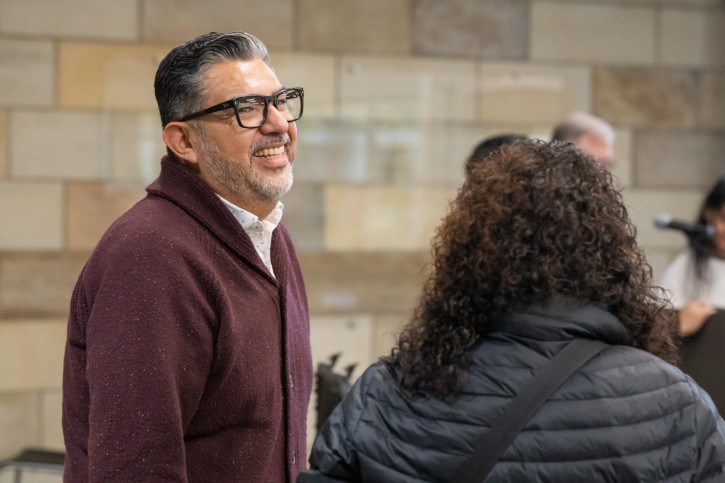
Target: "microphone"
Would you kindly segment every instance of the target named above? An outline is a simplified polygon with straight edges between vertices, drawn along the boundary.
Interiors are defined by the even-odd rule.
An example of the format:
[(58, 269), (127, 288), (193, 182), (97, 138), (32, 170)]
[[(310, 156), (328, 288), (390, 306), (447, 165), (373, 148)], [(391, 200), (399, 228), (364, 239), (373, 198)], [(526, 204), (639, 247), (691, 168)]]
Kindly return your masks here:
[(660, 213), (654, 217), (654, 223), (657, 228), (664, 229), (674, 229), (684, 232), (689, 237), (713, 238), (715, 232), (715, 227), (711, 225), (705, 225), (687, 222), (673, 219), (671, 215), (664, 213)]

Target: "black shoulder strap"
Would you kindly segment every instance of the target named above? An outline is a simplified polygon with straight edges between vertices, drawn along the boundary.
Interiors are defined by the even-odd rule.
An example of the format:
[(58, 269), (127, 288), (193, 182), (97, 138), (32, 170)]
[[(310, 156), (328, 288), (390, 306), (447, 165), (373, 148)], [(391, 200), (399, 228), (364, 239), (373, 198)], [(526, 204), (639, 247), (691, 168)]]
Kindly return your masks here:
[(526, 424), (539, 408), (573, 372), (609, 345), (600, 341), (585, 339), (574, 339), (550, 361), (538, 370), (530, 384), (508, 405), (505, 411), (494, 424), (479, 440), (472, 455), (457, 471), (452, 481), (459, 482), (483, 481), (490, 471)]

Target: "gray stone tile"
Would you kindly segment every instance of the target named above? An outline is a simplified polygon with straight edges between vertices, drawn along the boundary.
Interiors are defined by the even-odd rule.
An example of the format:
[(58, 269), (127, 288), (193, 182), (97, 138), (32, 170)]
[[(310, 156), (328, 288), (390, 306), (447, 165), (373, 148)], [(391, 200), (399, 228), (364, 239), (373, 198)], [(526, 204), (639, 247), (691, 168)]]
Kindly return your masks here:
[(291, 235), (297, 251), (319, 251), (324, 249), (324, 192), (321, 185), (297, 181), (297, 175), (295, 172), (295, 184), (282, 200), (284, 206), (283, 223), (287, 228)]
[(486, 125), (438, 122), (421, 123), (310, 122), (302, 120), (300, 124), (300, 135), (298, 143), (298, 165), (295, 172), (295, 180), (328, 183), (365, 183), (377, 185), (432, 186), (456, 187), (463, 181), (463, 163), (473, 147), (487, 131)]
[(10, 160), (11, 172), (14, 176), (26, 178), (56, 178), (96, 179), (107, 177), (110, 170), (104, 163), (106, 150), (104, 135), (111, 121), (111, 116), (97, 113), (58, 111), (19, 111), (13, 113), (10, 118), (11, 129)]
[(0, 101), (1, 105), (40, 106), (50, 106), (54, 100), (54, 77), (55, 71), (53, 45), (50, 41), (1, 39), (0, 44)]
[(0, 31), (7, 33), (25, 34), (46, 36), (87, 37), (128, 40), (137, 38), (138, 1), (134, 0), (65, 0), (61, 1), (51, 0), (0, 0)]
[(417, 123), (431, 120), (438, 122), (476, 121), (475, 105), (476, 91), (476, 65), (474, 61), (460, 60), (382, 56), (347, 56), (342, 59), (342, 69), (340, 81), (340, 107), (339, 116), (346, 121), (402, 122)]
[(529, 45), (529, 59), (536, 60), (579, 61), (588, 62), (614, 62), (620, 64), (631, 64), (652, 63), (655, 59), (656, 46), (655, 42), (656, 22), (656, 10), (650, 7), (625, 5), (622, 1), (611, 5), (598, 2), (576, 2), (566, 3), (537, 1), (532, 4), (528, 39)]
[(411, 311), (418, 298), (425, 272), (427, 255), (419, 252), (334, 252), (314, 253), (299, 253), (307, 288), (311, 312), (322, 313), (385, 313), (406, 314)]
[(291, 48), (293, 44), (293, 0), (246, 0), (242, 2), (235, 0), (215, 0), (211, 1), (185, 0), (142, 0), (142, 35), (144, 40), (182, 42), (199, 35), (212, 31), (220, 32), (243, 31), (251, 32), (265, 43), (268, 48)]
[(703, 74), (701, 94), (700, 110), (701, 116), (701, 125), (706, 128), (725, 129), (725, 72), (719, 71), (705, 71)]
[(299, 47), (304, 50), (330, 52), (389, 54), (406, 54), (411, 52), (410, 32), (411, 25), (409, 0), (376, 0), (354, 1), (326, 0), (298, 0), (297, 5), (297, 28)]
[(505, 0), (493, 2), (462, 0), (451, 0), (444, 2), (436, 0), (414, 0), (413, 5), (412, 23), (413, 49), (415, 54), (454, 56), (495, 59), (523, 59), (526, 54), (526, 35), (521, 34), (527, 30), (527, 3), (522, 0)]
[(481, 95), (480, 118), (485, 121), (506, 122), (531, 122), (536, 121), (550, 123), (552, 126), (569, 113), (576, 110), (591, 111), (591, 67), (584, 66), (534, 65), (522, 62), (513, 63), (493, 62), (486, 62), (481, 65), (479, 82)]
[[(725, 52), (722, 47), (725, 42), (725, 31), (722, 27), (725, 23), (725, 9), (702, 8), (698, 9), (688, 8), (666, 8), (662, 10), (661, 25), (658, 33), (660, 48), (659, 56), (663, 64), (697, 67), (708, 66), (725, 66)], [(712, 0), (723, 6), (722, 0)]]
[(656, 131), (646, 131), (637, 133), (634, 145), (635, 156), (634, 173), (636, 187), (668, 188), (672, 190), (695, 188), (704, 191), (710, 187), (714, 180), (725, 172), (723, 161), (725, 157), (725, 135), (721, 132), (710, 133), (675, 130), (660, 130)]

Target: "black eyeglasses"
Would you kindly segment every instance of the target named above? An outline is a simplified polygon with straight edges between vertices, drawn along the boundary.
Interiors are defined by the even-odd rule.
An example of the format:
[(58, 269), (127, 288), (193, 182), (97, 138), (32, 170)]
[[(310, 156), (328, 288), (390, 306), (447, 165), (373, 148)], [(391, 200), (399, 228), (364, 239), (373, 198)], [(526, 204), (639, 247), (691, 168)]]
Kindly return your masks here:
[(291, 123), (301, 118), (303, 111), (304, 89), (299, 87), (294, 88), (284, 88), (272, 95), (268, 96), (254, 95), (235, 98), (185, 116), (179, 121), (186, 121), (197, 118), (226, 109), (233, 108), (239, 126), (243, 128), (256, 128), (262, 126), (267, 120), (269, 102)]

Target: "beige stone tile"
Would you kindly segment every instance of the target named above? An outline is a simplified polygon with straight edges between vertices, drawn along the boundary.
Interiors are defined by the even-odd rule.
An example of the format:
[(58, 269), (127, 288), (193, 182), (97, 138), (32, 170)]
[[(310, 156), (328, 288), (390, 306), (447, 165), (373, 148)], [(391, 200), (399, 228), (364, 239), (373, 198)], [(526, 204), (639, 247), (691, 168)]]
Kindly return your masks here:
[(614, 62), (622, 64), (641, 63), (652, 63), (655, 59), (655, 8), (650, 8), (619, 5), (566, 4), (543, 2), (536, 2), (531, 6), (529, 41), (529, 55), (532, 60), (584, 61), (591, 62)]
[(628, 187), (632, 186), (634, 181), (633, 176), (634, 169), (633, 154), (633, 135), (631, 130), (627, 129), (615, 129), (614, 162), (611, 170), (619, 187)]
[[(0, 323), (0, 353), (4, 362), (0, 366), (0, 391), (24, 391), (51, 388), (61, 388), (64, 349), (66, 336), (66, 319), (57, 320), (5, 320)], [(37, 413), (33, 416), (37, 418)]]
[(696, 67), (709, 66), (725, 66), (725, 53), (721, 47), (725, 42), (725, 31), (722, 27), (725, 23), (725, 10), (695, 9), (680, 9), (672, 8), (663, 10), (660, 33), (661, 61), (665, 64)]
[[(721, 4), (722, 0), (627, 0), (626, 3), (621, 0), (597, 0), (597, 4), (603, 4), (622, 5), (622, 3), (639, 6), (712, 6)], [(559, 3), (581, 4), (583, 0), (555, 0)], [(553, 0), (532, 0), (532, 3), (538, 2), (547, 3), (551, 3)]]
[[(22, 483), (63, 483), (63, 467), (50, 466), (49, 467), (45, 467), (41, 470), (25, 471), (22, 474)], [(16, 483), (14, 479), (15, 477), (14, 473), (9, 470), (5, 472), (0, 472), (0, 483)], [(16, 453), (20, 452), (20, 448), (16, 452)]]
[(520, 34), (528, 29), (526, 1), (518, 0), (507, 0), (495, 2), (478, 2), (466, 0), (455, 0), (444, 2), (433, 0), (421, 0), (413, 2), (412, 18), (413, 48), (415, 54), (455, 56), (484, 58), (522, 59), (526, 54), (526, 36)]
[(520, 63), (482, 63), (480, 79), (481, 105), (479, 116), (483, 121), (510, 122), (530, 122), (534, 121), (556, 123), (571, 111), (580, 110), (589, 111), (591, 95), (591, 73), (589, 67), (564, 67), (532, 65)]
[(301, 182), (295, 179), (294, 187), (283, 198), (284, 210), (283, 223), (290, 232), (297, 251), (312, 250), (322, 250), (324, 246), (323, 232), (324, 220), (324, 194), (322, 188), (319, 184)]
[(63, 178), (96, 179), (108, 176), (109, 168), (104, 161), (107, 157), (107, 147), (104, 138), (110, 126), (111, 118), (107, 115), (84, 112), (54, 111), (19, 111), (10, 116), (11, 136), (10, 162), (12, 176), (19, 178)]
[(58, 82), (59, 104), (64, 107), (84, 107), (157, 110), (153, 87), (154, 79), (159, 62), (170, 50), (170, 46), (146, 45), (125, 45), (96, 43), (60, 42), (58, 66), (59, 72)]
[(93, 183), (69, 183), (67, 189), (67, 247), (73, 250), (93, 249), (106, 230), (117, 218), (145, 196), (145, 189), (139, 185), (124, 185)]
[(342, 62), (341, 95), (341, 115), (344, 120), (365, 121), (449, 121), (475, 121), (475, 86), (475, 62), (394, 57), (345, 57)]
[(334, 366), (335, 372), (342, 372), (347, 365), (355, 364), (355, 368), (352, 373), (352, 378), (356, 379), (376, 358), (374, 351), (374, 319), (369, 315), (354, 314), (332, 315), (312, 314), (310, 324), (310, 335), (314, 368), (321, 362), (328, 362), (333, 354), (341, 353)]
[(396, 344), (400, 332), (410, 318), (411, 314), (406, 313), (398, 315), (377, 315), (375, 318), (375, 337), (374, 352), (376, 356), (380, 357), (390, 355), (392, 349)]
[(31, 252), (5, 252), (0, 254), (0, 319), (15, 318), (67, 318), (71, 295), (78, 276), (90, 252), (56, 252), (52, 253), (33, 251)]
[(54, 100), (54, 61), (53, 44), (49, 41), (21, 40), (0, 39), (0, 104), (7, 106), (50, 106)]
[(136, 0), (35, 0), (31, 2), (24, 0), (0, 0), (0, 32), (21, 34), (123, 39), (135, 39), (137, 35), (137, 20), (138, 12)]
[(723, 174), (723, 159), (725, 159), (725, 137), (717, 133), (696, 132), (672, 130), (638, 132), (634, 145), (634, 174), (636, 186), (644, 188), (697, 189), (704, 193), (717, 178)]
[(478, 134), (467, 155), (473, 150), (473, 146), (490, 137), (508, 134), (514, 134), (523, 135), (533, 139), (537, 139), (549, 141), (551, 137), (553, 128), (553, 123), (547, 122), (538, 122), (533, 121), (529, 122), (492, 122), (480, 123), (478, 126)]
[(681, 190), (675, 191), (667, 189), (658, 190), (650, 189), (624, 190), (624, 200), (627, 206), (630, 217), (637, 229), (637, 240), (641, 247), (676, 250), (686, 245), (687, 239), (681, 232), (674, 230), (665, 230), (655, 227), (654, 222), (655, 216), (661, 213), (666, 213), (677, 219), (688, 220), (693, 220), (699, 208), (703, 194), (698, 190)]
[(5, 178), (7, 171), (7, 117), (4, 111), (0, 111), (0, 179)]
[(62, 392), (59, 390), (48, 390), (43, 392), (41, 397), (42, 423), (41, 431), (43, 448), (51, 450), (60, 451), (64, 451), (64, 443), (62, 429)]
[(303, 87), (305, 91), (305, 103), (303, 116), (305, 120), (334, 117), (336, 110), (336, 94), (337, 62), (334, 56), (304, 53), (284, 53), (271, 52), (271, 60), (278, 77), (283, 85), (290, 87)]
[[(311, 314), (310, 329), (310, 335), (312, 350), (313, 367), (316, 371), (320, 362), (330, 363), (330, 357), (334, 354), (340, 354), (332, 369), (337, 373), (346, 373), (346, 369), (350, 364), (355, 364), (351, 378), (352, 382), (374, 361), (373, 346), (373, 322), (371, 316), (354, 314), (337, 316), (330, 316)], [(308, 412), (308, 447), (312, 444), (316, 433), (317, 417), (317, 393), (313, 391)]]
[(290, 49), (293, 45), (293, 0), (246, 0), (242, 2), (235, 0), (214, 0), (208, 3), (196, 0), (142, 0), (142, 7), (144, 14), (142, 21), (143, 39), (170, 41), (181, 43), (196, 36), (213, 31), (218, 32), (244, 31), (252, 33), (259, 38), (270, 48), (281, 48)]
[(449, 202), (455, 191), (450, 189), (330, 185), (325, 188), (325, 245), (327, 250), (362, 251), (389, 250), (426, 250), (429, 246), (429, 242), (446, 211)]
[(316, 252), (300, 252), (299, 257), (305, 279), (311, 313), (402, 313), (407, 314), (412, 308), (419, 295), (425, 273), (429, 249), (424, 252), (344, 252), (338, 251)]
[[(16, 393), (0, 393), (0, 434), (4, 435), (0, 440), (0, 459), (8, 458), (14, 456), (24, 448), (39, 445), (39, 422), (37, 416), (39, 412), (39, 398), (35, 392), (18, 392)], [(4, 364), (0, 365), (1, 372)], [(0, 331), (2, 326), (0, 323)]]
[(110, 137), (106, 140), (110, 150), (113, 180), (124, 183), (139, 184), (147, 185), (158, 176), (160, 169), (160, 158), (166, 154), (166, 147), (163, 141), (158, 111), (150, 111), (146, 112), (112, 114)]
[(701, 125), (708, 128), (725, 129), (725, 72), (719, 71), (705, 71), (702, 75), (702, 86), (700, 98), (700, 103)]
[(330, 0), (299, 0), (296, 15), (298, 21), (296, 25), (299, 47), (304, 50), (321, 51), (326, 52), (388, 54), (406, 54), (411, 52), (411, 8), (409, 0), (368, 0), (361, 2)]
[(600, 116), (615, 124), (635, 126), (692, 127), (696, 124), (699, 86), (698, 77), (694, 71), (672, 69), (628, 67), (622, 68), (613, 67), (609, 68), (601, 67), (594, 70), (594, 110)]
[(63, 191), (61, 183), (37, 183), (0, 181), (0, 246), (0, 250), (56, 250), (62, 248), (63, 208)]

